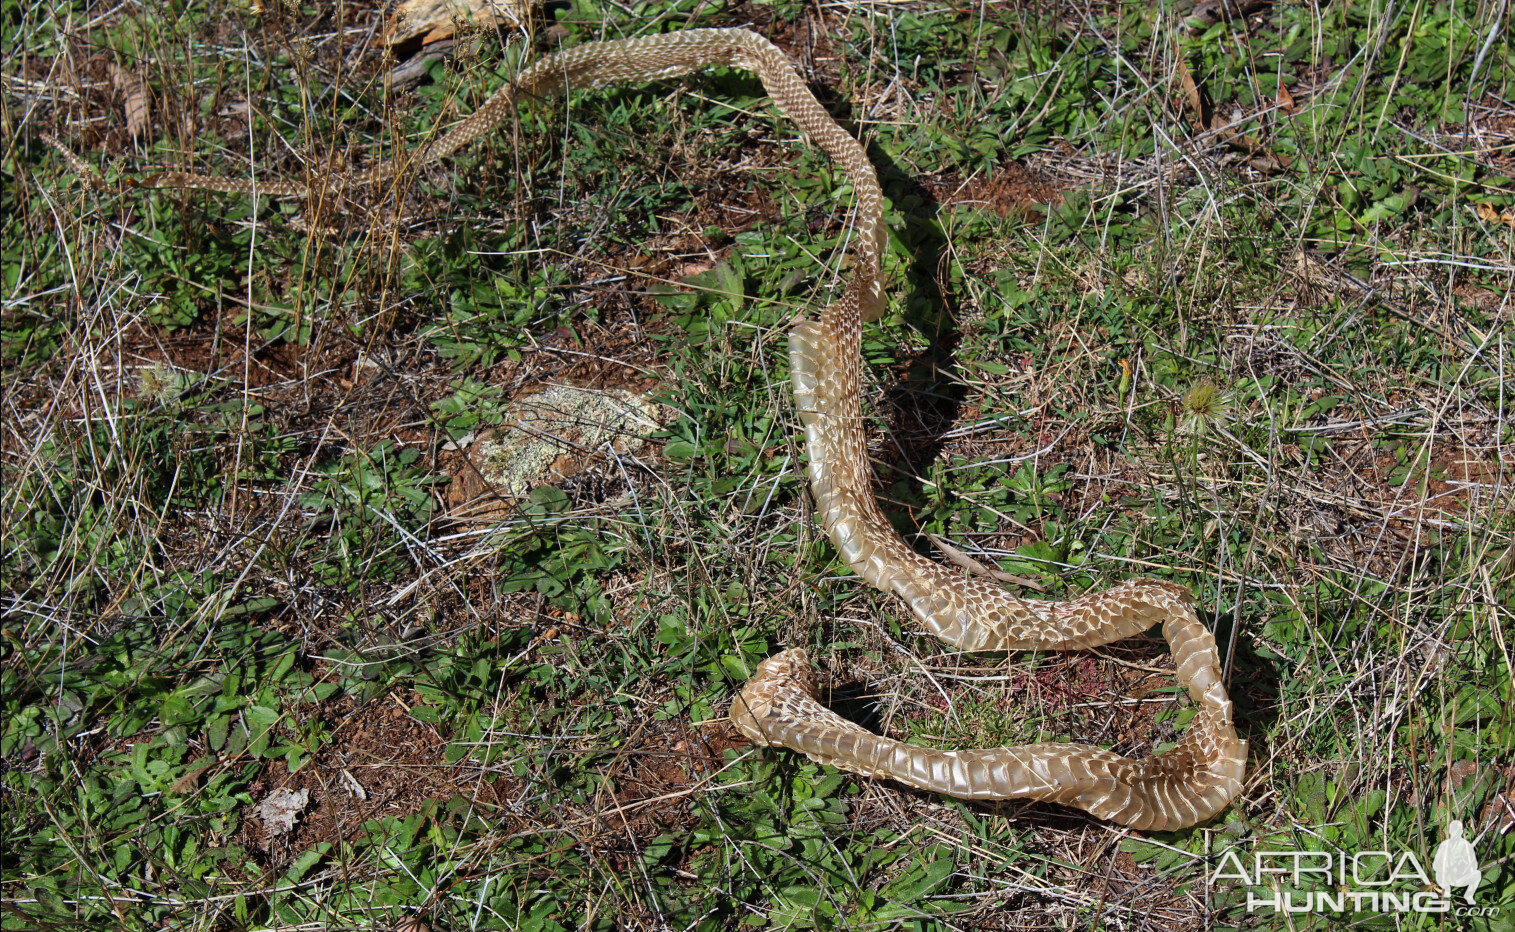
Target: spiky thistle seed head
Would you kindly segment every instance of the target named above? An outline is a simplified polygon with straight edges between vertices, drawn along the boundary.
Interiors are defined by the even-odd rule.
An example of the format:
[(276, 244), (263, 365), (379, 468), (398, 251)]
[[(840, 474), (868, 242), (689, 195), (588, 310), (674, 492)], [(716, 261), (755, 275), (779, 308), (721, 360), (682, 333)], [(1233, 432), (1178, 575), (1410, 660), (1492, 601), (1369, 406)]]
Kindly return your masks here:
[(1184, 432), (1199, 437), (1208, 433), (1212, 427), (1220, 426), (1229, 420), (1230, 401), (1226, 392), (1213, 382), (1206, 380), (1198, 383), (1189, 389), (1182, 398), (1181, 425)]
[(176, 396), (180, 387), (178, 378), (171, 367), (154, 362), (138, 372), (137, 397), (145, 401), (150, 401), (157, 404), (166, 404)]

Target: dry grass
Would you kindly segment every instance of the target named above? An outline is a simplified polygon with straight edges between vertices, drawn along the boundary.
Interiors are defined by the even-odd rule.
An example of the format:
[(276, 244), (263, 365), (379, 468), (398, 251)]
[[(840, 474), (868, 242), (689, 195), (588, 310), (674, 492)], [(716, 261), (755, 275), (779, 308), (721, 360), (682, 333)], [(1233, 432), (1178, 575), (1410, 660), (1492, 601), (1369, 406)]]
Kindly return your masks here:
[[(1144, 10), (1022, 4), (945, 13), (893, 2), (700, 10), (692, 25), (755, 24), (794, 56), (871, 146), (893, 204), (896, 315), (866, 337), (882, 495), (909, 533), (939, 534), (1055, 596), (1151, 574), (1195, 588), (1226, 650), (1240, 724), (1252, 747), (1246, 791), (1215, 824), (1153, 840), (1051, 807), (966, 805), (747, 748), (724, 723), (725, 704), (755, 662), (781, 646), (806, 646), (822, 661), (839, 709), (883, 732), (950, 747), (1073, 738), (1140, 754), (1182, 725), (1158, 640), (1069, 657), (961, 657), (918, 635), (906, 612), (843, 570), (810, 518), (786, 382), (785, 324), (831, 294), (845, 222), (835, 176), (768, 119), (751, 83), (726, 75), (531, 106), (516, 126), (389, 198), (338, 210), (177, 192), (89, 193), (36, 137), (50, 130), (109, 172), (168, 164), (281, 177), (332, 153), (355, 163), (433, 132), (498, 86), (490, 53), (385, 92), (380, 10), (366, 5), (232, 18), (215, 11), (33, 6), (10, 13), (28, 39), (5, 53), (3, 480), (4, 905), (17, 922), (206, 929), (377, 926), (419, 914), (438, 928), (1198, 928), (1271, 925), (1204, 880), (1220, 850), (1411, 850), (1426, 864), (1450, 817), (1469, 824), (1486, 876), (1478, 903), (1515, 909), (1515, 731), (1510, 637), (1515, 545), (1512, 313), (1515, 128), (1507, 34), (1490, 32), (1492, 4), (1421, 9), (1259, 7), (1217, 35)], [(580, 450), (526, 503), (493, 497), (468, 451), (531, 389), (562, 383), (653, 392), (666, 411), (660, 446), (626, 455)], [(651, 20), (574, 9), (534, 45), (644, 31)], [(256, 811), (273, 789), (307, 790), (313, 801), (290, 833), (274, 833)], [(1373, 39), (1353, 54), (1335, 44), (1357, 30)]]

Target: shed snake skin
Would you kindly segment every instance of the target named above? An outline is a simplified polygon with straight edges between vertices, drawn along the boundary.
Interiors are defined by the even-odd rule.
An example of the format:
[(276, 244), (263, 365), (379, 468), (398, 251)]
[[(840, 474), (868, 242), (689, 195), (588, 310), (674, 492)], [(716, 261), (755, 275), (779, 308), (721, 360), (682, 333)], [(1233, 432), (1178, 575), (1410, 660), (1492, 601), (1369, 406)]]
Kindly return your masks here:
[[(1181, 681), (1199, 709), (1175, 749), (1143, 759), (1129, 759), (1095, 746), (1055, 743), (963, 751), (939, 751), (880, 737), (826, 709), (819, 700), (812, 668), (803, 649), (786, 650), (763, 662), (732, 703), (731, 720), (754, 744), (792, 748), (821, 763), (965, 799), (988, 800), (1022, 798), (1060, 803), (1142, 830), (1176, 830), (1211, 818), (1240, 792), (1247, 747), (1236, 735), (1216, 641), (1197, 617), (1190, 592), (1175, 584), (1142, 578), (1066, 602), (1027, 600), (919, 555), (893, 528), (875, 501), (860, 404), (861, 324), (879, 318), (884, 310), (881, 258), (887, 241), (880, 184), (863, 148), (818, 103), (783, 52), (764, 38), (744, 29), (695, 29), (641, 38), (584, 44), (540, 59), (447, 134), (407, 155), (346, 176), (311, 172), (305, 181), (244, 179), (168, 171), (124, 184), (135, 188), (185, 187), (239, 194), (306, 198), (389, 181), (401, 173), (442, 159), (496, 128), (521, 100), (582, 88), (675, 77), (705, 66), (732, 66), (758, 75), (774, 104), (843, 169), (856, 199), (851, 275), (843, 294), (815, 319), (798, 319), (790, 332), (791, 381), (798, 415), (804, 427), (810, 481), (821, 523), (845, 562), (874, 587), (899, 594), (925, 629), (961, 651), (1079, 650), (1135, 635), (1161, 621)], [(93, 186), (106, 186), (95, 170), (49, 138)]]

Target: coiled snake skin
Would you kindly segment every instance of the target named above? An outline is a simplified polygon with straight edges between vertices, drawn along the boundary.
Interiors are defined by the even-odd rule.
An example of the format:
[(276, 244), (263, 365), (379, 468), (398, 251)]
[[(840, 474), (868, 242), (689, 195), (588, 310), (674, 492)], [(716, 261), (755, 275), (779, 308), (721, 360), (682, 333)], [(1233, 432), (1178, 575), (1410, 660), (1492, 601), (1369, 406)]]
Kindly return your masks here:
[[(875, 502), (860, 405), (861, 324), (883, 314), (881, 259), (888, 236), (882, 222), (882, 192), (864, 149), (824, 111), (781, 51), (756, 33), (740, 29), (697, 29), (636, 39), (589, 43), (542, 58), (445, 136), (400, 159), (347, 175), (310, 175), (306, 181), (252, 181), (179, 172), (161, 173), (128, 185), (139, 187), (181, 187), (301, 198), (391, 179), (403, 170), (437, 161), (494, 129), (520, 100), (577, 88), (674, 77), (708, 65), (733, 66), (757, 74), (775, 105), (843, 169), (857, 198), (851, 278), (842, 296), (815, 320), (797, 320), (790, 334), (791, 377), (796, 407), (805, 431), (811, 485), (823, 526), (845, 561), (874, 587), (899, 594), (928, 631), (963, 651), (1070, 650), (1090, 648), (1140, 633), (1160, 621), (1175, 659), (1177, 675), (1199, 708), (1180, 743), (1168, 752), (1136, 761), (1093, 746), (1054, 743), (964, 751), (937, 751), (880, 737), (830, 712), (818, 700), (813, 671), (803, 650), (787, 650), (763, 662), (732, 703), (731, 719), (742, 733), (759, 745), (784, 746), (836, 767), (966, 799), (1024, 798), (1062, 803), (1142, 830), (1175, 830), (1206, 819), (1223, 809), (1240, 790), (1247, 745), (1236, 737), (1215, 639), (1197, 618), (1189, 591), (1177, 585), (1143, 578), (1067, 602), (1028, 601), (920, 556), (894, 530)], [(63, 148), (72, 166), (98, 187), (105, 184), (91, 168)]]

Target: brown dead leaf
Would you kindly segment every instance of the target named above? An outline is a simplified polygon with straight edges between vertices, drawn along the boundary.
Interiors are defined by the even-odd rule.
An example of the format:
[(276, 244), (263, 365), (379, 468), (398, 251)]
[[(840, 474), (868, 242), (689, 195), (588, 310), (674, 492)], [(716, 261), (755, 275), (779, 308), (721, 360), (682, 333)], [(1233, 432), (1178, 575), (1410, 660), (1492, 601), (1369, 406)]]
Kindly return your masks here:
[(1189, 108), (1194, 115), (1201, 130), (1209, 130), (1211, 125), (1212, 114), (1207, 97), (1196, 83), (1184, 59), (1180, 55), (1177, 59), (1177, 75), (1184, 92)]
[(124, 95), (124, 112), (128, 133), (134, 137), (141, 136), (147, 128), (150, 118), (150, 99), (145, 84), (139, 76), (130, 70), (113, 63), (111, 67), (111, 78), (113, 86)]
[(1287, 113), (1293, 114), (1298, 112), (1298, 107), (1295, 100), (1285, 84), (1280, 82), (1278, 88), (1278, 92), (1276, 98), (1277, 107)]
[(217, 765), (219, 761), (213, 760), (208, 763), (192, 769), (182, 776), (172, 785), (171, 792), (181, 795), (191, 792), (197, 787), (200, 777), (209, 770)]
[(1479, 218), (1486, 222), (1506, 225), (1515, 230), (1515, 212), (1505, 211), (1501, 212), (1488, 203), (1479, 203), (1476, 207), (1476, 212)]
[[(1258, 138), (1244, 134), (1234, 128), (1242, 123), (1244, 115), (1237, 109), (1228, 123), (1214, 113), (1214, 104), (1202, 87), (1198, 85), (1183, 56), (1179, 55), (1175, 57), (1177, 77), (1189, 109), (1194, 114), (1197, 129), (1206, 132), (1213, 132), (1231, 148), (1245, 155), (1247, 164), (1255, 170), (1267, 175), (1275, 174), (1288, 169), (1291, 163), (1287, 156), (1272, 151)], [(1278, 97), (1279, 106), (1294, 113), (1298, 108), (1287, 88), (1280, 82)]]
[(685, 263), (675, 269), (675, 278), (682, 279), (709, 271), (715, 267), (715, 262), (707, 259), (702, 259)]
[(392, 46), (421, 35), (423, 46), (451, 37), (465, 24), (484, 29), (501, 22), (512, 25), (522, 24), (529, 14), (530, 5), (521, 0), (404, 0), (395, 9), (386, 32), (386, 42)]

